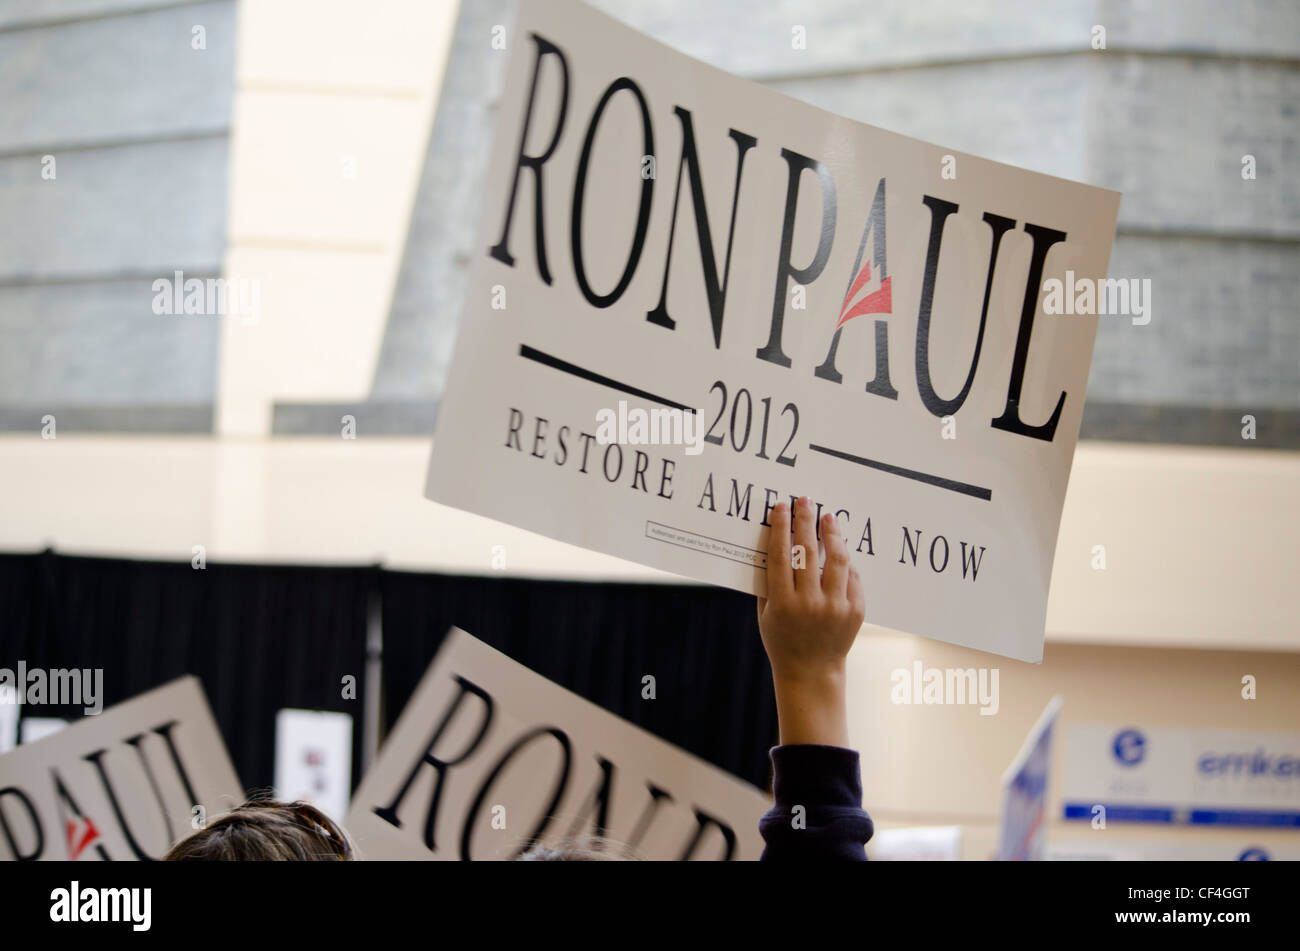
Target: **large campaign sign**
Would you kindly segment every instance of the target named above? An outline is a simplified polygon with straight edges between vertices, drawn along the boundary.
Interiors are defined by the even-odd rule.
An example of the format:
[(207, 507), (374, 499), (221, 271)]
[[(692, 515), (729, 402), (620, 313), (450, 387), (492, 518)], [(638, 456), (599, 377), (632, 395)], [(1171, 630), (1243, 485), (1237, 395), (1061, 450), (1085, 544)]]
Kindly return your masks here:
[(1046, 602), (1062, 505), (1081, 417), (1097, 320), (1089, 303), (1104, 285), (1120, 195), (974, 157), (834, 116), (694, 61), (572, 0), (522, 3), (514, 33), (454, 361), (440, 406), (426, 493), (433, 500), (704, 582), (762, 594), (768, 515), (776, 502), (805, 494), (836, 517), (866, 585), (868, 622), (1035, 662), (1041, 659)]
[(184, 677), (75, 723), (50, 736), (0, 755), (0, 858), (12, 860), (150, 860), (162, 858), (174, 843), (202, 826), (206, 820), (243, 802), (243, 792), (197, 678)]
[(621, 855), (664, 860), (757, 860), (763, 848), (757, 821), (772, 804), (759, 790), (634, 726), (549, 681), (460, 630), (452, 629), (354, 797), (346, 824), (363, 859), (502, 860), (514, 858), (532, 846), (605, 841)]
[(1300, 734), (1218, 729), (1192, 729), (1163, 726), (1080, 724), (1069, 729), (1066, 739), (1064, 818), (1074, 820), (1208, 826), (1300, 829)]

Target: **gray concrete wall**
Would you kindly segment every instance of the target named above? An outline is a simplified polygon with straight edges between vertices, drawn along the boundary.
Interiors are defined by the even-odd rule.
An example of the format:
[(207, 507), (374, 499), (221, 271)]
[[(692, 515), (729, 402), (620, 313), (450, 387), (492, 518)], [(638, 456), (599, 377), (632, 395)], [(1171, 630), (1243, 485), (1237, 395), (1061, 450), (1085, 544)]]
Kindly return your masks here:
[[(39, 430), (42, 415), (55, 414), (60, 429), (210, 431), (216, 379), (218, 317), (154, 315), (152, 281), (182, 269), (187, 277), (218, 277), (224, 252), (229, 138), (233, 97), (236, 1), (172, 2), (161, 0), (10, 0), (0, 5), (0, 229), (0, 429)], [(206, 49), (192, 49), (193, 26), (204, 26)], [(52, 155), (56, 178), (42, 177)]]

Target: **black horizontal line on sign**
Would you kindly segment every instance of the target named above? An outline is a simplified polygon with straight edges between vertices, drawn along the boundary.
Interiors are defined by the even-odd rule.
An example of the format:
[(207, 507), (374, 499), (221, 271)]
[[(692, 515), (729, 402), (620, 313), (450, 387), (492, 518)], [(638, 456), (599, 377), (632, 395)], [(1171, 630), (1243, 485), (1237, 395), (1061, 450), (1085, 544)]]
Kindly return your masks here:
[(870, 459), (810, 443), (809, 448), (813, 451), (871, 468), (984, 500), (991, 500), (991, 489), (986, 488)]
[(519, 352), (520, 356), (580, 378), (626, 393), (694, 414), (694, 408), (638, 388), (576, 365), (522, 343)]

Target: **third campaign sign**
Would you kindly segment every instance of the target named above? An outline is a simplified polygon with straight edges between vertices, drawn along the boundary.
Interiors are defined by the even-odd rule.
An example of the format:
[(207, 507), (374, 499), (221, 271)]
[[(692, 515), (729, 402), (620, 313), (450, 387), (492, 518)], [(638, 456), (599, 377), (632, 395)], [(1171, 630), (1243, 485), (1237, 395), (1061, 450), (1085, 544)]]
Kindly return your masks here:
[(563, 689), (460, 630), (452, 629), (352, 801), (346, 824), (362, 855), (370, 859), (482, 860), (514, 858), (536, 842), (555, 847), (566, 841), (584, 842), (592, 834), (606, 836), (643, 858), (655, 860), (753, 860), (763, 852), (757, 822), (772, 804), (758, 789)]
[(701, 581), (761, 594), (768, 514), (775, 503), (805, 494), (836, 517), (865, 583), (868, 622), (1030, 661), (1041, 660), (1047, 596), (1061, 511), (1084, 402), (1097, 317), (1044, 313), (1044, 282), (1104, 287), (1119, 194), (996, 163), (834, 116), (692, 60), (572, 0), (521, 3), (483, 189), (484, 207), (463, 306), (456, 353), (440, 409), (426, 491), (429, 499)]

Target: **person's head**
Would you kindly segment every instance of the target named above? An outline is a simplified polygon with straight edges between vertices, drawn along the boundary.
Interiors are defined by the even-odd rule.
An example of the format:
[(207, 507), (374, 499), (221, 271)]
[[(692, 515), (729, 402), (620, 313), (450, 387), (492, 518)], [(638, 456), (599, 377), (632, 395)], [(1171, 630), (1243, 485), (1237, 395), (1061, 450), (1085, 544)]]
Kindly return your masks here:
[(249, 800), (230, 812), (211, 821), (202, 829), (175, 844), (163, 859), (167, 861), (344, 861), (354, 859), (353, 848), (345, 832), (319, 809), (305, 802), (285, 803), (267, 799)]

